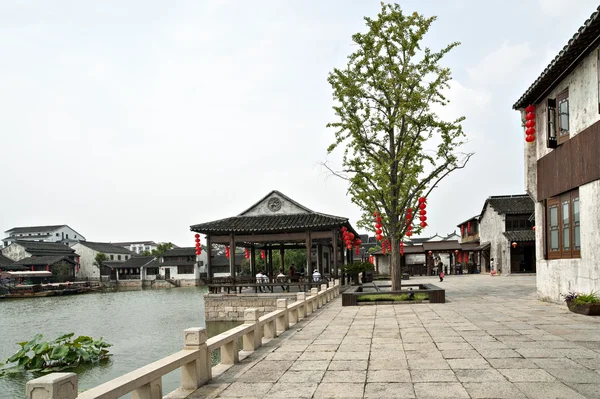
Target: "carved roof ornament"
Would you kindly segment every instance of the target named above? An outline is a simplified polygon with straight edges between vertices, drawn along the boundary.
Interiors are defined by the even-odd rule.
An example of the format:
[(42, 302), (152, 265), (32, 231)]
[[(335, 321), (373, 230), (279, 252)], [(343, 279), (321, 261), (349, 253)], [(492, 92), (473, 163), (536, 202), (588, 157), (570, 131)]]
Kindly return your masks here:
[(276, 212), (280, 210), (282, 206), (282, 202), (279, 198), (275, 197), (273, 197), (269, 199), (267, 205), (269, 210), (273, 212)]

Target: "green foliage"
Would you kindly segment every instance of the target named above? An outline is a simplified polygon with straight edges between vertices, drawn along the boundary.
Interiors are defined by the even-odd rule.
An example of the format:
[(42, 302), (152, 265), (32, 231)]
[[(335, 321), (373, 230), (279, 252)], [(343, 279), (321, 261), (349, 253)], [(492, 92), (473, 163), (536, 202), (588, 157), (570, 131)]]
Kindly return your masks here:
[[(451, 71), (439, 63), (459, 43), (454, 42), (435, 52), (421, 43), (436, 17), (426, 17), (418, 13), (404, 14), (398, 4), (382, 4), (382, 10), (375, 19), (366, 17), (367, 32), (354, 34), (352, 39), (358, 49), (349, 55), (346, 67), (341, 69), (335, 68), (328, 76), (335, 102), (333, 107), (337, 120), (327, 125), (335, 130), (335, 141), (328, 149), (329, 154), (340, 146), (344, 148), (343, 171), (331, 171), (349, 182), (348, 190), (353, 202), (363, 210), (362, 218), (357, 225), (373, 231), (373, 212), (377, 211), (382, 215), (383, 234), (391, 240), (392, 248), (396, 248), (406, 232), (405, 214), (408, 207), (416, 209), (419, 197), (426, 197), (437, 184), (451, 172), (464, 167), (472, 154), (459, 154), (457, 150), (463, 143), (462, 117), (448, 121), (442, 120), (435, 112), (448, 103), (445, 93), (451, 79)], [(401, 275), (398, 251), (392, 251), (392, 284), (398, 288)], [(417, 224), (414, 233), (418, 234), (421, 228)]]
[(573, 300), (573, 304), (577, 305), (581, 305), (593, 303), (600, 303), (600, 297), (597, 296), (596, 292), (592, 292), (588, 294), (578, 294)]
[(108, 259), (109, 259), (107, 255), (101, 252), (100, 252), (95, 256), (94, 265), (100, 268), (100, 267), (104, 265), (104, 262), (108, 261)]
[(160, 243), (158, 244), (156, 249), (152, 250), (150, 254), (151, 256), (160, 257), (167, 251), (173, 247), (173, 244), (170, 242), (166, 243)]
[(369, 262), (355, 262), (345, 265), (343, 265), (340, 269), (346, 274), (350, 276), (355, 277), (361, 273), (367, 271), (374, 270), (374, 265)]
[(357, 299), (358, 302), (366, 302), (389, 301), (417, 301), (428, 300), (429, 298), (427, 294), (423, 294), (415, 293), (414, 298), (411, 300), (408, 294), (367, 294), (358, 296)]
[[(15, 364), (5, 368), (0, 368), (0, 376), (16, 373), (21, 373), (26, 371), (47, 373), (48, 372), (56, 372), (77, 367), (81, 364), (93, 364), (107, 359), (111, 356), (106, 348), (113, 346), (105, 342), (100, 337), (99, 341), (87, 336), (80, 336), (73, 340), (74, 333), (70, 333), (61, 336), (50, 342), (46, 342), (42, 341), (43, 335), (37, 334), (32, 340), (17, 343), (21, 348), (13, 355), (4, 361), (6, 364), (11, 363)], [(5, 365), (1, 362), (0, 367)]]

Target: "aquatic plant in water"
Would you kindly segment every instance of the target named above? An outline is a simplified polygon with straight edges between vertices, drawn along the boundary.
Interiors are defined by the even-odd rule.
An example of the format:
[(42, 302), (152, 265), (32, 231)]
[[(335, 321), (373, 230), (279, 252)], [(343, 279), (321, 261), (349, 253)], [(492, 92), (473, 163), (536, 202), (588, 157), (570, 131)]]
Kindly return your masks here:
[(32, 340), (17, 343), (21, 348), (13, 355), (5, 360), (6, 365), (0, 362), (0, 376), (27, 371), (32, 372), (56, 372), (74, 368), (80, 365), (98, 363), (112, 356), (106, 348), (113, 346), (101, 338), (97, 340), (87, 336), (80, 336), (72, 340), (74, 333), (60, 336), (54, 340), (48, 342), (42, 341), (43, 335), (37, 334)]

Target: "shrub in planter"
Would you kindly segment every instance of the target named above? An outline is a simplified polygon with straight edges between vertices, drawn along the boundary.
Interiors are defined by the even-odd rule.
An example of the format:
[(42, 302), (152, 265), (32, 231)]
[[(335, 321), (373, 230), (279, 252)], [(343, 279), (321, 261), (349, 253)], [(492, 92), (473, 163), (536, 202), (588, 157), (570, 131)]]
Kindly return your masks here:
[(360, 273), (364, 273), (365, 272), (374, 270), (374, 265), (369, 262), (355, 262), (350, 264), (342, 266), (342, 271), (347, 275), (351, 276), (354, 284), (359, 284), (358, 278)]
[(594, 291), (588, 294), (584, 294), (578, 293), (570, 292), (567, 294), (562, 296), (568, 307), (570, 311), (580, 314), (587, 315), (600, 315), (600, 298)]

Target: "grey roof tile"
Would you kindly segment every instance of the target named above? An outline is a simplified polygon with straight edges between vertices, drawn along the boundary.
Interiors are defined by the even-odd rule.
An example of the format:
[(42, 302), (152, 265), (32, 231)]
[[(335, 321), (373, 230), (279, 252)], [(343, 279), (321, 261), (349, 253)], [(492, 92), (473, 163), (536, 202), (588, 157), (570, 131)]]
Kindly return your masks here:
[(535, 241), (535, 231), (531, 230), (519, 230), (515, 231), (503, 232), (503, 235), (511, 242), (528, 242)]

